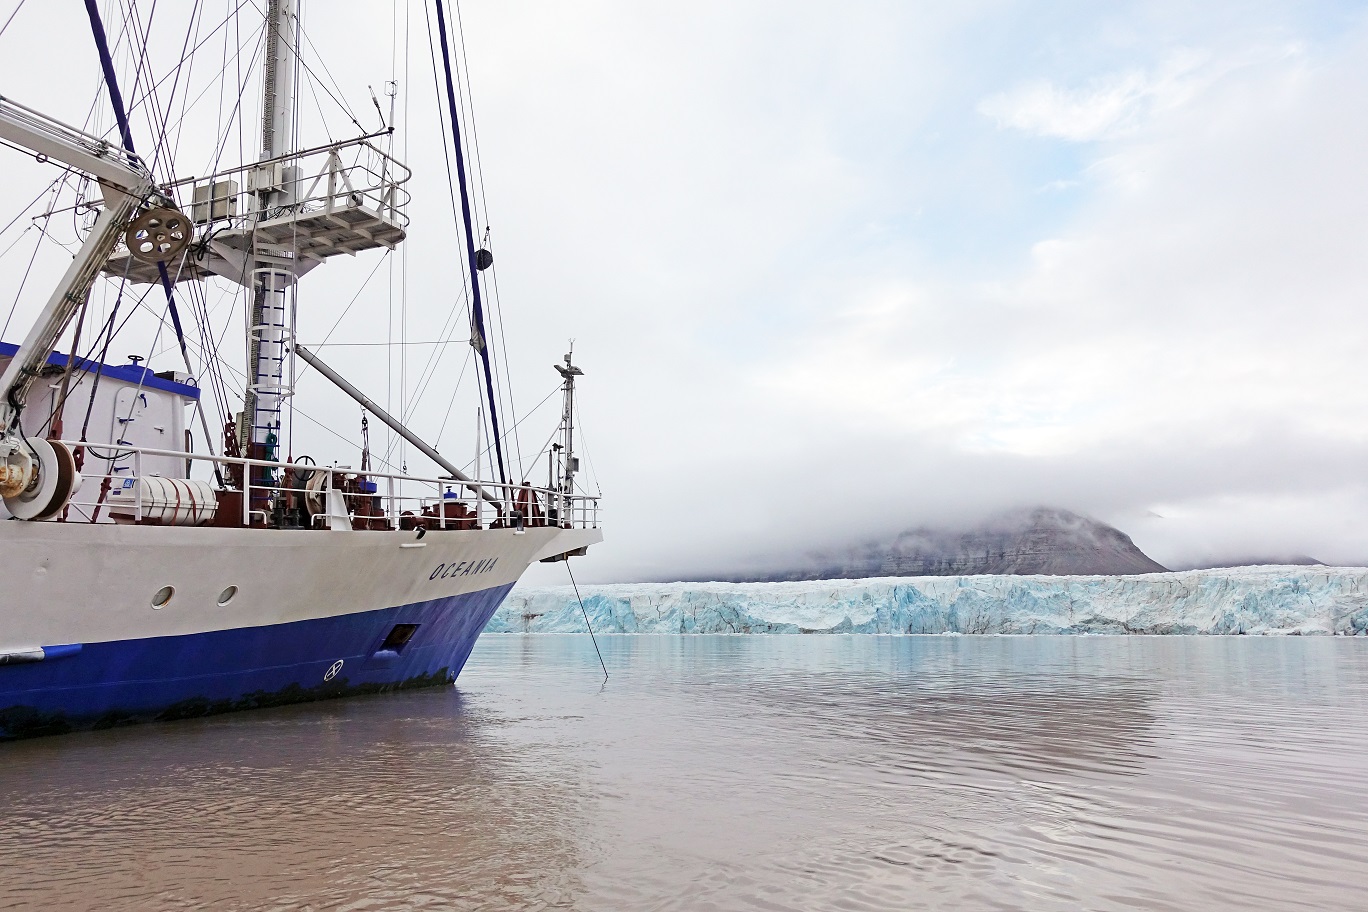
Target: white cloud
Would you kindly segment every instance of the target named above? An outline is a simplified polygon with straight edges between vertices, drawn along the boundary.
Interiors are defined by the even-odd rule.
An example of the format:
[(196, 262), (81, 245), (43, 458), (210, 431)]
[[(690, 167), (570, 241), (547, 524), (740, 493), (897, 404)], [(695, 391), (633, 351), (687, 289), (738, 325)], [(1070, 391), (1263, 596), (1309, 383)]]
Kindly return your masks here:
[[(589, 456), (605, 487), (609, 540), (584, 566), (585, 578), (647, 576), (683, 566), (716, 566), (751, 548), (790, 547), (1032, 502), (1058, 503), (1122, 522), (1152, 509), (1169, 517), (1141, 542), (1165, 561), (1232, 548), (1368, 555), (1354, 482), (1368, 453), (1368, 394), (1357, 373), (1368, 336), (1359, 312), (1368, 283), (1362, 218), (1368, 183), (1356, 155), (1368, 142), (1359, 112), (1368, 98), (1364, 26), (1352, 21), (1334, 39), (1298, 45), (1299, 27), (1232, 6), (1192, 10), (1088, 4), (1051, 21), (1038, 4), (639, 4), (594, 0), (584, 4), (470, 5), (463, 9), (515, 392), (524, 411), (556, 383), (549, 366), (572, 335), (586, 373), (580, 401)], [(451, 224), (420, 5), (415, 4), (407, 88), (413, 226), (407, 250), (410, 339), (433, 339), (452, 301)], [(301, 287), (302, 336), (330, 325), (376, 261), (361, 257), (315, 271)], [(364, 15), (367, 34), (388, 36), (389, 12), (357, 2), (346, 13), (310, 6), (315, 45), (345, 49)], [(92, 98), (94, 63), (82, 57), (20, 100), (60, 96), (57, 114), (79, 122)], [(383, 339), (390, 301), (383, 271), (334, 337), (348, 341)], [(308, 376), (296, 402), (350, 437), (360, 420), (353, 405)], [(332, 71), (359, 110), (389, 74), (385, 49)], [(361, 349), (337, 352), (338, 367), (369, 392), (398, 389), (398, 369)], [(412, 417), (421, 434), (442, 427), (460, 350)], [(15, 206), (35, 195), (50, 172), (6, 152)], [(475, 403), (466, 383), (440, 449), (465, 451)], [(334, 437), (302, 425), (295, 448), (326, 460), (356, 458)], [(16, 85), (42, 68), (38, 41), (0, 61)], [(56, 249), (36, 266), (20, 309), (36, 307), (44, 276), (67, 258)], [(12, 301), (28, 246), (6, 259), (0, 300)], [(27, 4), (14, 29), (59, 13)], [(549, 430), (532, 421), (525, 442), (535, 448)], [(79, 34), (81, 15), (71, 11), (62, 33)], [(1064, 142), (1021, 142), (1023, 132)], [(1238, 538), (1221, 515), (1240, 516)]]
[(1032, 133), (1075, 141), (1087, 141), (1102, 138), (1132, 122), (1137, 115), (1140, 104), (1147, 96), (1149, 87), (1143, 74), (1132, 72), (1108, 79), (1104, 84), (1073, 90), (1059, 88), (1044, 80), (1025, 83), (1007, 92), (985, 98), (978, 107), (979, 112), (994, 119), (1000, 127), (1017, 129)]
[[(1368, 287), (1363, 253), (1368, 237), (1360, 218), (1368, 184), (1354, 152), (1368, 142), (1368, 131), (1351, 113), (1368, 99), (1363, 35), (1352, 46), (1313, 67), (1300, 55), (1263, 56), (1261, 64), (1208, 65), (1226, 76), (1159, 92), (1151, 79), (1118, 80), (1089, 103), (1061, 107), (1020, 122), (1074, 138), (1108, 136), (1106, 157), (1093, 164), (1088, 199), (1063, 230), (1032, 245), (1021, 266), (987, 282), (968, 275), (908, 280), (900, 291), (851, 290), (898, 303), (814, 337), (801, 357), (766, 368), (758, 382), (815, 412), (834, 432), (858, 439), (876, 427), (921, 449), (895, 497), (909, 514), (935, 514), (947, 486), (966, 502), (1058, 501), (1127, 523), (1151, 508), (1169, 519), (1143, 528), (1142, 545), (1174, 564), (1306, 552), (1333, 561), (1368, 556), (1368, 531), (1352, 520), (1366, 498), (1358, 461), (1368, 454), (1368, 388), (1360, 381), (1368, 334), (1359, 303)], [(829, 351), (834, 370), (820, 375), (791, 368)]]
[[(1129, 69), (1097, 76), (1076, 87), (1063, 87), (1043, 78), (1023, 82), (1009, 90), (985, 97), (977, 106), (978, 113), (993, 119), (1000, 128), (1019, 130), (1031, 134), (1077, 142), (1089, 142), (1131, 135), (1150, 120), (1186, 103), (1220, 76), (1268, 55), (1269, 51), (1258, 48), (1233, 58), (1213, 58), (1209, 52), (1192, 49), (1179, 49), (1169, 52), (1161, 63), (1150, 69)], [(1292, 51), (1283, 47), (1275, 53), (1286, 54)]]

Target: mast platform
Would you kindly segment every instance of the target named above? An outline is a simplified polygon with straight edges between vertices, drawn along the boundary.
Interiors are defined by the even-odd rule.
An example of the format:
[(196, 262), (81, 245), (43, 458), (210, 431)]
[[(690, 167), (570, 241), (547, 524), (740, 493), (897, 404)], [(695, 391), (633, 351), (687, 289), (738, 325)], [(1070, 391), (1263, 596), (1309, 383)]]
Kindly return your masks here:
[[(410, 171), (370, 143), (367, 136), (267, 162), (255, 163), (206, 177), (181, 180), (170, 187), (194, 222), (195, 234), (181, 262), (165, 264), (172, 282), (197, 281), (216, 275), (248, 286), (252, 273), (264, 263), (301, 276), (329, 257), (380, 248), (393, 249), (406, 238), (408, 220), (405, 210), (409, 197), (403, 188)], [(157, 264), (134, 257), (121, 242), (104, 264), (103, 273), (138, 284), (160, 283)], [(262, 209), (261, 200), (272, 193), (289, 201)]]

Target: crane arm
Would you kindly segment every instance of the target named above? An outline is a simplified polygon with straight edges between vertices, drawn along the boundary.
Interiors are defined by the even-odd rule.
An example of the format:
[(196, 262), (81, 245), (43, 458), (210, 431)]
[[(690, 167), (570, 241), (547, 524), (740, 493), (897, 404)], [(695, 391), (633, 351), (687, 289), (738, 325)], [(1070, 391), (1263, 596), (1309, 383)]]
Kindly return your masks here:
[(152, 196), (161, 197), (151, 174), (137, 157), (117, 147), (0, 96), (0, 140), (33, 152), (41, 160), (53, 160), (98, 179), (104, 192), (106, 206), (0, 379), (0, 435), (14, 426), (23, 407), (27, 392), (86, 295), (136, 209)]
[(19, 104), (11, 99), (0, 96), (0, 139), (32, 152), (43, 159), (55, 161), (96, 178), (102, 185), (142, 199), (155, 188), (155, 183), (141, 160), (117, 146)]

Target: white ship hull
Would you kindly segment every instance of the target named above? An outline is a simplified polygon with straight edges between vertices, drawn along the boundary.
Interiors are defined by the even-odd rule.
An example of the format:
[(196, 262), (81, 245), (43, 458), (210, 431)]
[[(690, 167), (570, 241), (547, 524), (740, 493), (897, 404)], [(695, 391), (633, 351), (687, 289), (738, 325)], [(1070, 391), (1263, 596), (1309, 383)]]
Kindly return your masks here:
[[(500, 429), (511, 391), (492, 353), (506, 348), (501, 329), (485, 319), (481, 274), (494, 264), (491, 250), (477, 248), (442, 1), (436, 3), (463, 230), (465, 269), (438, 262), (435, 280), (464, 295), (477, 361), (474, 460), (459, 466), (297, 341), (298, 281), (326, 260), (399, 245), (408, 234), (409, 170), (394, 157), (396, 105), (381, 132), (300, 149), (298, 109), (302, 21), (297, 0), (268, 0), (249, 70), (261, 67), (260, 153), (233, 165), (227, 137), (243, 152), (242, 105), (225, 112), (227, 120), (184, 130), (210, 141), (212, 173), (174, 179), (166, 154), (180, 143), (189, 96), (180, 100), (173, 144), (156, 98), (139, 98), (138, 123), (159, 132), (153, 158), (140, 158), (118, 77), (123, 56), (148, 76), (152, 65), (146, 30), (124, 30), (111, 45), (96, 3), (86, 8), (118, 136), (96, 135), (0, 97), (0, 140), (77, 175), (54, 184), (40, 227), (61, 212), (95, 215), (21, 342), (0, 347), (0, 739), (454, 681), (487, 621), (530, 562), (579, 554), (598, 541), (599, 498), (576, 482), (574, 389), (581, 372), (568, 352), (558, 365), (564, 405), (552, 442), (526, 464), (504, 456), (520, 420)], [(295, 424), (297, 358), (363, 408), (358, 465), (318, 465)], [(102, 363), (130, 316), (118, 303), (135, 296), (140, 307), (154, 287), (169, 320), (122, 365)], [(207, 305), (209, 282), (242, 306), (244, 369), (222, 359), (219, 305)], [(408, 415), (430, 386), (456, 400), (464, 367), (449, 390), (436, 383), (434, 360), (414, 390), (400, 369), (399, 401)], [(404, 441), (396, 467), (369, 448), (371, 418)], [(242, 94), (243, 60), (212, 82)], [(194, 13), (173, 63), (178, 84), (187, 44), (201, 23)], [(431, 461), (430, 478), (408, 475), (408, 452)], [(94, 294), (100, 274), (119, 288), (114, 300)], [(541, 469), (546, 456), (547, 487), (529, 482), (526, 468)]]
[[(484, 625), (531, 562), (600, 542), (600, 530), (543, 528), (432, 532), (419, 539), (411, 532), (336, 533), (237, 529), (0, 522), (0, 549), (7, 565), (0, 628), (0, 739), (195, 715), (356, 693), (454, 682)], [(412, 636), (397, 648), (384, 648), (398, 627)], [(167, 586), (174, 590), (162, 608), (153, 606)]]

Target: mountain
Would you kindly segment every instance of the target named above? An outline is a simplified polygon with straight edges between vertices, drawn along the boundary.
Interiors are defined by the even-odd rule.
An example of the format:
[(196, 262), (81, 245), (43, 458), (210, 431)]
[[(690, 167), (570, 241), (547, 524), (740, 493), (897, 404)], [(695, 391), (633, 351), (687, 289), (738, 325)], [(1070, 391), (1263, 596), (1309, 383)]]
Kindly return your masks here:
[(989, 574), (1022, 575), (1125, 575), (1167, 571), (1164, 567), (1145, 555), (1124, 532), (1104, 523), (1060, 508), (1040, 507), (1003, 513), (970, 530), (920, 528), (903, 532), (888, 542), (866, 541), (837, 552), (810, 554), (800, 565), (711, 578), (729, 581), (794, 581), (828, 579), (857, 579), (893, 576), (955, 576)]
[[(1322, 561), (1307, 555), (1260, 555), (1204, 562), (1178, 568), (1185, 570), (1199, 570), (1263, 566), (1330, 566)], [(1348, 566), (1357, 566), (1361, 564), (1351, 564)]]

